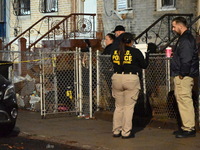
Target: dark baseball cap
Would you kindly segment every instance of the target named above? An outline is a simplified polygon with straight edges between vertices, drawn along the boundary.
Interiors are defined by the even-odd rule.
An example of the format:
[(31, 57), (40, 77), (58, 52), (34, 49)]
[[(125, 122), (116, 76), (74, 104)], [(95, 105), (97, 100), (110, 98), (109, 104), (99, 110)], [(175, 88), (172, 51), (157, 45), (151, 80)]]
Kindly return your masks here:
[(114, 33), (116, 31), (125, 31), (125, 27), (121, 25), (117, 25), (119, 26), (116, 26), (114, 30), (112, 32)]

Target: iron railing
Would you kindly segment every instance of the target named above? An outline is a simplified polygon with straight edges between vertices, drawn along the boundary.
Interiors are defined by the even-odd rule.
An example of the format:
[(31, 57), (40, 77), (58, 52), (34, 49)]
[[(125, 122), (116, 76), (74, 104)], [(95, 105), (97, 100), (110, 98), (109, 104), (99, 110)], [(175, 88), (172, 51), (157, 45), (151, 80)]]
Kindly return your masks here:
[(45, 16), (40, 19), (27, 29), (7, 44), (4, 46), (4, 50), (17, 50), (19, 46), (18, 45), (17, 40), (21, 38), (25, 38), (27, 41), (27, 50), (30, 50), (35, 47), (51, 47), (55, 48), (60, 46), (64, 41), (66, 46), (67, 45), (65, 40), (69, 38), (81, 38), (79, 37), (95, 38), (95, 25), (94, 18), (96, 14), (95, 14), (73, 13), (72, 14), (65, 16), (51, 15), (53, 16)]
[[(200, 16), (200, 15), (198, 16), (193, 20), (192, 20), (188, 26), (188, 29), (191, 30), (192, 34), (193, 34), (197, 41), (198, 48), (199, 48), (200, 38), (198, 37), (200, 37), (199, 33), (200, 29), (200, 26), (197, 25), (198, 20), (199, 22)], [(170, 45), (174, 45), (171, 43), (174, 43), (178, 37), (178, 35), (177, 35), (175, 36), (171, 39), (171, 40), (167, 42), (167, 44), (162, 47), (160, 51), (162, 51), (162, 52)]]
[(134, 39), (137, 44), (142, 43), (154, 43), (159, 49), (161, 51), (163, 50), (162, 46), (167, 44), (169, 42), (175, 39), (177, 39), (173, 37), (177, 36), (172, 32), (171, 28), (171, 23), (172, 19), (176, 17), (181, 16), (185, 17), (188, 21), (190, 24), (193, 16), (193, 14), (165, 14), (158, 19), (146, 29)]

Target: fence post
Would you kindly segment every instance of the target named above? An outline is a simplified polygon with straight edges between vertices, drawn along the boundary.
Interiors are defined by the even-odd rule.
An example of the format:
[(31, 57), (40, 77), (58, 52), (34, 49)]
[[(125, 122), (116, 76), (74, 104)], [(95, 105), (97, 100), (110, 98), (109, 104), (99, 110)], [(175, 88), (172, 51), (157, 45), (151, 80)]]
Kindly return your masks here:
[[(44, 94), (45, 90), (43, 90), (42, 95), (43, 98), (41, 100), (41, 112), (42, 118), (43, 120), (46, 116), (46, 106), (45, 93)], [(41, 74), (42, 72), (41, 76), (42, 74), (42, 89), (45, 89), (44, 84), (44, 79), (45, 81), (44, 76), (45, 75), (44, 68), (45, 62), (44, 58), (44, 54), (45, 53), (41, 52), (42, 69)]]
[(166, 70), (166, 74), (167, 80), (166, 78), (167, 85), (166, 83), (168, 90), (167, 88), (167, 92), (168, 94), (171, 90), (170, 83), (170, 58), (166, 58), (167, 60), (166, 59), (167, 63)]
[(146, 78), (145, 69), (142, 69), (142, 73), (143, 77), (142, 78), (143, 83), (143, 87), (144, 101), (144, 108), (146, 109), (147, 96), (146, 89)]
[(79, 107), (80, 107), (79, 98), (79, 56), (78, 49), (76, 46), (75, 60), (75, 72), (76, 70), (75, 77), (75, 81), (76, 79), (75, 83), (76, 87), (75, 85), (76, 89), (75, 99), (76, 101), (76, 113)]
[(40, 66), (39, 64), (40, 71), (39, 75), (40, 79), (39, 77), (40, 81), (39, 79), (40, 83), (40, 99), (41, 97), (40, 103), (41, 115), (43, 119), (44, 115), (43, 113), (46, 111), (43, 111), (43, 104), (44, 98), (43, 100), (44, 96), (43, 98), (43, 91), (44, 93), (43, 88), (43, 79), (42, 77), (43, 73), (42, 72), (43, 68), (42, 70), (43, 65), (42, 64), (43, 60), (42, 57), (42, 53), (40, 49), (39, 52), (39, 57), (41, 61), (40, 62)]
[(55, 97), (54, 113), (55, 112), (57, 112), (58, 108), (58, 86), (57, 88), (58, 84), (57, 75), (56, 68), (57, 63), (56, 65), (56, 63), (57, 55), (54, 53), (52, 57), (52, 61), (53, 71), (53, 80), (54, 84), (53, 85), (55, 94), (54, 98)]
[(82, 116), (82, 114), (83, 110), (81, 109), (83, 109), (82, 106), (82, 95), (83, 97), (82, 92), (82, 71), (81, 56), (81, 48), (79, 48), (78, 51), (79, 65), (79, 97), (80, 111), (79, 109), (80, 113), (79, 115)]
[(90, 108), (90, 118), (92, 118), (92, 50), (90, 46), (89, 53), (89, 102), (90, 106), (89, 104)]
[[(26, 61), (26, 53), (25, 55), (26, 49), (26, 44), (27, 40), (26, 39), (22, 37), (22, 38), (19, 39), (19, 49), (21, 52), (21, 61), (23, 61), (21, 62)], [(23, 74), (25, 76), (27, 72), (26, 65), (25, 63), (20, 63), (19, 64), (19, 73), (20, 71), (19, 76), (21, 73), (23, 77)], [(21, 71), (20, 69), (21, 67)]]
[(99, 102), (100, 96), (99, 98), (100, 94), (100, 84), (99, 75), (100, 77), (99, 72), (100, 72), (99, 69), (99, 50), (96, 51), (97, 63), (96, 61), (97, 65), (96, 63), (97, 67), (96, 65), (97, 69), (97, 112), (99, 109)]

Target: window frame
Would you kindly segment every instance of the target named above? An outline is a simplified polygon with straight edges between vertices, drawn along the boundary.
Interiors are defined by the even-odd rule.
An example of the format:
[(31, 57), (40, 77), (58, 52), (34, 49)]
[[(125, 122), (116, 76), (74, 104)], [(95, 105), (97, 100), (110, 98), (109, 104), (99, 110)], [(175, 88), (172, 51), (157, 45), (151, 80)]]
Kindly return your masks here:
[(116, 9), (117, 11), (121, 11), (132, 10), (133, 8), (132, 4), (132, 0), (116, 0)]
[[(58, 12), (58, 0), (40, 0), (39, 7), (39, 12), (42, 13), (53, 13)], [(51, 5), (53, 1), (54, 2), (52, 6), (50, 7), (48, 7), (50, 3)]]
[(1, 8), (0, 13), (0, 22), (4, 22), (4, 15), (5, 7), (4, 9), (5, 4), (4, 6), (4, 0), (0, 0), (0, 10)]
[(176, 0), (173, 0), (173, 5), (165, 6), (161, 3), (163, 3), (163, 0), (157, 0), (157, 11), (167, 11), (176, 10)]
[(19, 16), (23, 16), (30, 15), (31, 14), (30, 5), (30, 0), (14, 0), (13, 3), (13, 11), (14, 15)]

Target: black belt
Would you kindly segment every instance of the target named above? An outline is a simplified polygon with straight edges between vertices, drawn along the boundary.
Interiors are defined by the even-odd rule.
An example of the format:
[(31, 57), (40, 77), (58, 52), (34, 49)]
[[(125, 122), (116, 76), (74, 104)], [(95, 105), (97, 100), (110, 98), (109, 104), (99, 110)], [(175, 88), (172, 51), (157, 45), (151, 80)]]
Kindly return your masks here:
[(138, 75), (138, 73), (136, 72), (114, 72), (117, 74), (133, 74)]

